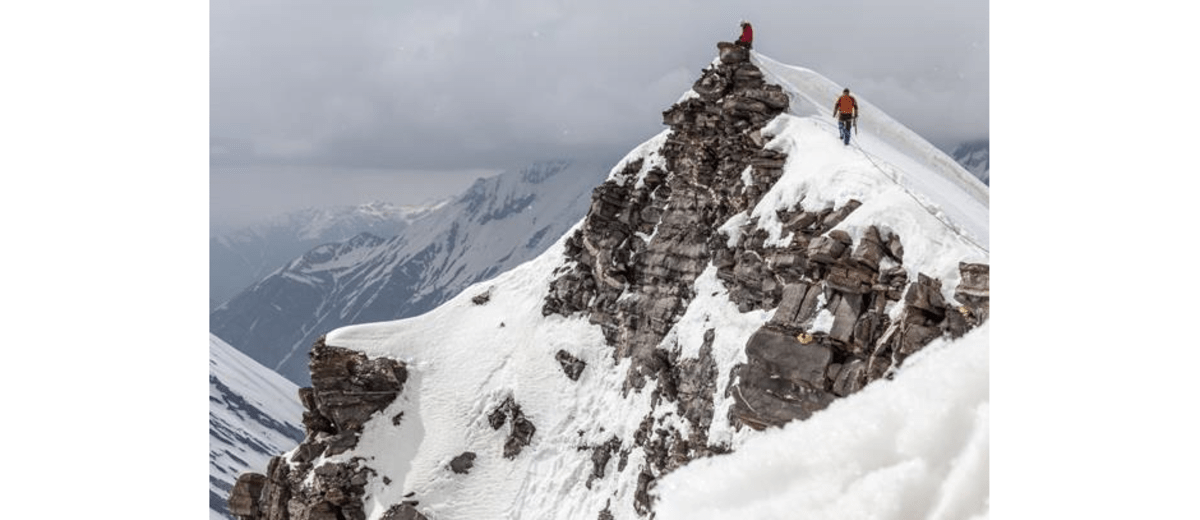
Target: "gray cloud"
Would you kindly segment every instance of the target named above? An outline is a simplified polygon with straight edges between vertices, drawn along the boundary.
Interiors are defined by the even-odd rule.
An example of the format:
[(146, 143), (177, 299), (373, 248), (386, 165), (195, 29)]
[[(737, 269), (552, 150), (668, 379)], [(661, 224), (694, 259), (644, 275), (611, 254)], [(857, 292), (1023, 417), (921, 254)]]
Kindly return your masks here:
[(583, 154), (620, 157), (625, 151), (661, 130), (661, 115), (690, 85), (715, 54), (715, 42), (736, 37), (738, 19), (746, 18), (756, 25), (756, 50), (779, 61), (811, 68), (851, 88), (941, 147), (988, 134), (988, 3), (976, 0), (849, 0), (822, 2), (770, 0), (737, 3), (693, 0), (570, 2), (558, 0), (489, 1), (485, 0), (423, 1), (212, 0), (210, 23), (210, 124), (215, 178), (234, 165), (324, 165), (334, 169), (460, 170), (518, 165), (544, 157)]

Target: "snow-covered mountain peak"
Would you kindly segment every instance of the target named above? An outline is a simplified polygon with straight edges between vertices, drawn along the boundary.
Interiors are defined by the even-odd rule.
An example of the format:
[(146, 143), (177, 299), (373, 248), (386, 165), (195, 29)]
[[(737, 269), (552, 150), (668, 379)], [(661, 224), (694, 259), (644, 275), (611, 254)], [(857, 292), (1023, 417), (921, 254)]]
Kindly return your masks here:
[(399, 222), (409, 223), (429, 212), (436, 204), (425, 206), (400, 206), (384, 202), (375, 201), (358, 205), (333, 208), (320, 208), (305, 210), (279, 217), (283, 219), (298, 219), (302, 238), (317, 239), (328, 234), (332, 228), (340, 226), (345, 227), (347, 222), (357, 222), (362, 229), (370, 229), (372, 223)]
[[(987, 190), (936, 149), (881, 112), (862, 122), (852, 147), (841, 144), (827, 114), (839, 89), (812, 71), (789, 67), (723, 42), (719, 57), (662, 119), (669, 128), (627, 155), (593, 192), (588, 215), (538, 258), (469, 288), (439, 307), (415, 318), (338, 328), (314, 349), (312, 402), (305, 403), (315, 418), (339, 416), (340, 382), (371, 378), (351, 367), (343, 380), (315, 376), (344, 370), (340, 360), (351, 354), (396, 368), (362, 370), (405, 375), (378, 392), (396, 396), (389, 402), (371, 402), (373, 414), (344, 428), (310, 429), (304, 443), (271, 469), (266, 490), (242, 502), (273, 514), (283, 509), (268, 498), (290, 493), (288, 509), (370, 519), (565, 518), (636, 519), (655, 515), (658, 482), (697, 459), (733, 457), (766, 431), (821, 414), (838, 399), (875, 399), (881, 391), (859, 392), (867, 385), (905, 373), (905, 361), (936, 340), (953, 349), (953, 339), (970, 334), (977, 341), (989, 314)], [(901, 508), (911, 518), (935, 517), (949, 506), (925, 499)], [(954, 503), (955, 511), (987, 511), (985, 492)], [(915, 485), (940, 497), (955, 489), (926, 477)], [(836, 506), (844, 490), (812, 495)], [(863, 117), (874, 107), (860, 100)]]
[(383, 202), (374, 202), (356, 206), (344, 206), (328, 208), (311, 208), (275, 216), (257, 224), (214, 236), (210, 240), (210, 296), (213, 310), (285, 264), (318, 245), (346, 240), (362, 232), (367, 232), (382, 237), (390, 237), (399, 233), (412, 223), (445, 203), (415, 206), (398, 206)]

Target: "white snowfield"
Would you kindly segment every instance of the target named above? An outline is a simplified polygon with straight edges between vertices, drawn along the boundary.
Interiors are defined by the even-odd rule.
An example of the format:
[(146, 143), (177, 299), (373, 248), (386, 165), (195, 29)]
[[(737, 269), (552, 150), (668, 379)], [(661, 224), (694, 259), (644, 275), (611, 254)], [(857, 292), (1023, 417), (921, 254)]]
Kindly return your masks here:
[[(599, 329), (582, 317), (542, 316), (541, 308), (555, 269), (564, 265), (563, 246), (573, 229), (542, 255), (486, 283), (477, 284), (428, 314), (403, 320), (346, 327), (327, 334), (327, 344), (408, 362), (409, 379), (398, 400), (367, 423), (357, 449), (329, 460), (363, 457), (379, 473), (368, 483), (365, 509), (369, 520), (378, 520), (391, 504), (418, 499), (420, 511), (435, 519), (595, 519), (606, 506), (615, 519), (637, 519), (633, 499), (644, 459), (635, 448), (622, 469), (615, 454), (602, 477), (586, 486), (592, 470), (591, 449), (617, 435), (626, 450), (642, 419), (652, 410), (653, 380), (642, 391), (621, 395), (629, 360), (616, 363)], [(984, 326), (957, 342), (937, 342), (901, 370), (894, 381), (874, 384), (804, 422), (765, 432), (734, 431), (725, 420), (732, 401), (723, 394), (732, 365), (745, 361), (743, 349), (750, 335), (769, 319), (774, 311), (737, 312), (711, 265), (695, 282), (695, 297), (661, 346), (680, 349), (682, 358), (696, 358), (706, 329), (716, 329), (712, 352), (718, 375), (709, 443), (729, 443), (734, 453), (692, 463), (660, 482), (659, 518), (911, 518), (945, 519), (987, 517), (987, 371), (988, 328)], [(778, 116), (762, 133), (773, 137), (767, 146), (789, 153), (782, 177), (749, 214), (736, 215), (724, 229), (753, 218), (779, 242), (786, 240), (774, 211), (799, 205), (813, 211), (855, 198), (864, 204), (838, 226), (857, 240), (871, 224), (901, 234), (911, 280), (920, 272), (942, 279), (945, 296), (952, 301), (960, 261), (988, 262), (988, 189), (942, 154), (860, 98), (860, 132), (850, 148), (842, 146), (829, 114), (840, 88), (811, 71), (785, 66), (756, 54), (755, 61), (793, 100), (792, 113)], [(493, 431), (486, 416), (510, 395), (537, 429), (530, 445), (511, 461), (501, 456), (509, 425)], [(644, 169), (655, 161), (663, 133), (636, 149), (611, 171), (617, 182), (637, 182), (617, 175), (628, 161), (646, 159)], [(561, 348), (588, 363), (579, 381), (568, 380), (554, 357)], [(686, 435), (690, 427), (669, 402), (657, 406), (654, 415)], [(451, 473), (449, 460), (468, 450), (477, 455), (469, 475)], [(476, 306), (471, 297), (490, 290), (490, 302)], [(403, 411), (403, 421), (396, 427), (391, 418)]]

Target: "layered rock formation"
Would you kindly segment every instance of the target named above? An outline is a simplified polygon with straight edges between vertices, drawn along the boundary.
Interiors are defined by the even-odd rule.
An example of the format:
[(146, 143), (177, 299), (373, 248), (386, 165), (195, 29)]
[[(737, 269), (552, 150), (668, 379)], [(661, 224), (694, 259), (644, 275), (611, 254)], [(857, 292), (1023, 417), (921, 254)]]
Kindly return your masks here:
[[(353, 457), (347, 462), (314, 462), (321, 458), (341, 454), (355, 447), (364, 424), (370, 417), (386, 408), (402, 392), (408, 371), (403, 363), (383, 358), (371, 359), (361, 353), (326, 345), (320, 339), (309, 354), (313, 386), (300, 389), (300, 398), (305, 408), (303, 421), (306, 431), (305, 439), (292, 453), (290, 458), (274, 457), (269, 464), (267, 475), (248, 473), (240, 476), (230, 495), (228, 511), (244, 520), (365, 520), (362, 499), (369, 474), (375, 473), (362, 458)], [(311, 482), (304, 482), (311, 473)]]
[(712, 260), (712, 244), (724, 239), (715, 230), (733, 215), (751, 208), (782, 173), (785, 155), (763, 148), (762, 127), (789, 106), (788, 96), (777, 86), (765, 84), (761, 71), (749, 62), (745, 48), (722, 45), (720, 61), (707, 69), (692, 88), (699, 95), (679, 102), (664, 113), (664, 122), (673, 130), (661, 151), (664, 164), (650, 166), (639, 160), (628, 164), (617, 180), (610, 179), (595, 189), (584, 225), (567, 241), (567, 254), (576, 264), (553, 283), (543, 310), (543, 314), (587, 312), (592, 322), (601, 326), (615, 350), (614, 357), (635, 359), (626, 387), (642, 388), (645, 376), (658, 365), (656, 348), (691, 299), (693, 282)]

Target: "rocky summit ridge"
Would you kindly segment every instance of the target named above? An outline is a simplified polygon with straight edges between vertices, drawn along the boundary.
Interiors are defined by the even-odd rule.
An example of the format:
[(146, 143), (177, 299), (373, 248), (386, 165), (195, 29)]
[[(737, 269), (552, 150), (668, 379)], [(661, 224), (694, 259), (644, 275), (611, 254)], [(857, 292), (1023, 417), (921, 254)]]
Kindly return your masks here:
[[(718, 427), (741, 435), (807, 418), (835, 401), (897, 371), (907, 357), (938, 337), (963, 335), (989, 316), (989, 266), (977, 261), (960, 261), (955, 279), (941, 279), (904, 263), (906, 237), (886, 226), (860, 225), (853, 235), (840, 226), (867, 202), (849, 198), (841, 204), (813, 206), (796, 199), (773, 215), (781, 229), (768, 233), (753, 212), (784, 174), (790, 156), (772, 146), (771, 122), (788, 111), (792, 98), (782, 87), (769, 83), (746, 49), (722, 42), (718, 58), (704, 70), (689, 94), (662, 114), (669, 131), (623, 161), (593, 193), (587, 217), (549, 254), (559, 255), (540, 292), (540, 319), (599, 329), (606, 354), (601, 358), (569, 347), (548, 349), (544, 361), (562, 370), (556, 385), (600, 385), (601, 374), (622, 370), (607, 391), (623, 395), (614, 402), (638, 402), (634, 428), (596, 427), (596, 418), (549, 419), (550, 407), (532, 397), (538, 381), (512, 383), (464, 423), (477, 426), (461, 445), (441, 454), (438, 482), (417, 489), (451, 489), (446, 500), (405, 489), (370, 495), (395, 483), (379, 460), (383, 451), (358, 451), (365, 424), (412, 425), (397, 397), (417, 392), (406, 384), (421, 365), (368, 354), (318, 341), (310, 355), (313, 386), (301, 390), (306, 438), (298, 448), (272, 460), (267, 474), (243, 474), (231, 493), (229, 510), (243, 520), (332, 520), (469, 518), (450, 503), (478, 500), (463, 483), (488, 467), (535, 468), (538, 461), (555, 455), (570, 476), (561, 496), (597, 495), (583, 506), (564, 502), (562, 517), (614, 518), (654, 517), (654, 486), (659, 478), (695, 459), (737, 449), (727, 438), (713, 433)], [(709, 324), (693, 325), (696, 345), (685, 345), (681, 328), (695, 301), (723, 298), (740, 313), (763, 318), (740, 333), (736, 356), (717, 354), (732, 333)], [(469, 309), (498, 305), (508, 295), (497, 285), (456, 304)], [(557, 451), (549, 440), (566, 438), (577, 427), (579, 439), (571, 449)], [(490, 435), (503, 439), (499, 446), (479, 447)], [(719, 290), (701, 282), (714, 270)], [(527, 517), (529, 510), (508, 508), (510, 516)], [(427, 416), (421, 434), (436, 435)]]

